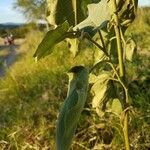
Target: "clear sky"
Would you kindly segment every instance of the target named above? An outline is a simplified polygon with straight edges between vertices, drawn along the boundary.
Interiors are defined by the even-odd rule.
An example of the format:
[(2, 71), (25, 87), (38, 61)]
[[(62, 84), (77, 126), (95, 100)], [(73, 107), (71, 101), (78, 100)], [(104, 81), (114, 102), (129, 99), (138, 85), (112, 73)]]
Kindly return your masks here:
[(9, 22), (20, 23), (26, 22), (25, 18), (23, 16), (20, 11), (15, 10), (13, 7), (13, 2), (14, 4), (15, 0), (0, 0), (0, 23), (5, 23)]
[[(20, 14), (22, 13), (18, 11), (13, 9), (13, 3), (16, 1), (14, 0), (0, 0), (0, 23), (12, 22), (17, 23), (21, 23), (26, 22), (26, 20), (22, 14)], [(142, 6), (147, 6), (149, 5), (150, 7), (150, 0), (139, 0), (139, 5)]]

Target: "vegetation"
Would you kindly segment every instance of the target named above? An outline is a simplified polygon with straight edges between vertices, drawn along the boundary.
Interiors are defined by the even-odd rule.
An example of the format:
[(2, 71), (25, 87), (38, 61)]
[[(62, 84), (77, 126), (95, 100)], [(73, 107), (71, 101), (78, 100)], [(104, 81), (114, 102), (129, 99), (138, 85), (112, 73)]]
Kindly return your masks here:
[[(95, 50), (97, 48), (85, 40), (80, 46), (82, 50), (79, 53), (74, 59), (70, 52), (65, 41), (55, 46), (55, 49), (51, 55), (37, 62), (36, 63), (32, 57), (38, 45), (41, 41), (44, 35), (39, 31), (33, 31), (26, 36), (26, 40), (19, 50), (21, 54), (17, 61), (7, 73), (5, 77), (0, 80), (0, 149), (51, 149), (55, 149), (55, 133), (56, 121), (60, 106), (65, 98), (66, 96), (68, 79), (66, 72), (73, 66), (85, 64), (85, 67), (90, 67), (93, 65)], [(148, 69), (150, 67), (149, 62), (150, 56), (149, 54), (150, 48), (149, 44), (150, 40), (149, 36), (150, 32), (150, 27), (148, 21), (150, 12), (148, 8), (140, 9), (138, 16), (132, 25), (127, 29), (126, 36), (132, 35), (137, 44), (137, 50), (132, 62), (128, 61), (126, 63), (127, 68), (126, 70), (129, 82), (129, 91), (134, 109), (132, 112), (132, 116), (129, 122), (130, 146), (136, 150), (145, 150), (150, 148), (150, 135), (149, 130), (150, 118), (149, 114), (150, 110), (150, 98), (149, 75), (150, 73)], [(75, 139), (72, 145), (72, 149), (92, 149), (93, 147), (98, 150), (103, 149), (112, 149), (117, 150), (124, 149), (122, 130), (118, 116), (107, 112), (105, 117), (99, 118), (91, 107), (91, 94), (89, 94), (88, 99), (78, 125), (76, 133)]]
[(45, 19), (46, 13), (46, 0), (16, 0), (14, 4), (14, 8), (21, 10), (28, 19), (31, 20), (44, 19), (45, 21), (46, 17)]
[(31, 23), (19, 25), (17, 26), (13, 26), (13, 25), (9, 27), (8, 25), (7, 27), (7, 25), (0, 28), (0, 37), (4, 38), (5, 37), (10, 34), (12, 34), (15, 39), (18, 38), (25, 38), (26, 34), (33, 30), (40, 28), (38, 29), (43, 30), (44, 30), (44, 27), (40, 27), (40, 25), (36, 24), (31, 22)]

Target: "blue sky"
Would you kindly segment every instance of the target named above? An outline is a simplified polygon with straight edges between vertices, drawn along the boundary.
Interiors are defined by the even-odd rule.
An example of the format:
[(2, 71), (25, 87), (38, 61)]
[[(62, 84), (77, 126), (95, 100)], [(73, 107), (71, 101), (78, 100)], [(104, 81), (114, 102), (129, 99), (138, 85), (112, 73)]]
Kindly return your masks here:
[(14, 4), (15, 0), (0, 0), (0, 12), (1, 10), (0, 15), (0, 23), (13, 22), (17, 23), (21, 23), (26, 21), (22, 14), (20, 14), (22, 13), (16, 10), (14, 10), (13, 6), (13, 2)]
[[(26, 21), (25, 17), (21, 14), (22, 13), (18, 11), (13, 9), (13, 2), (14, 4), (15, 0), (0, 0), (0, 12), (1, 10), (0, 15), (0, 23), (13, 22), (17, 23), (21, 23), (26, 22)], [(150, 0), (139, 0), (139, 5), (141, 6), (145, 6), (149, 5), (150, 7)]]

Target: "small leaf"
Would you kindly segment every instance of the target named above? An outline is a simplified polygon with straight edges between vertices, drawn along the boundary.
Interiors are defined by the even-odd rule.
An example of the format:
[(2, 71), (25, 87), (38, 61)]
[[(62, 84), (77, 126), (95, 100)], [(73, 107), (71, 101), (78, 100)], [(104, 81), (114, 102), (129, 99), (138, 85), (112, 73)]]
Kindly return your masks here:
[(126, 44), (125, 50), (126, 58), (127, 60), (132, 61), (133, 55), (136, 49), (136, 44), (134, 40), (133, 39), (129, 39)]
[(106, 57), (103, 51), (98, 50), (100, 49), (95, 48), (94, 59), (94, 64), (96, 64), (104, 60)]
[(107, 83), (108, 85), (109, 78), (111, 74), (108, 72), (106, 72), (96, 77), (98, 78), (98, 79), (93, 86), (92, 85), (91, 91), (94, 96), (92, 102), (92, 107), (95, 108), (99, 107), (101, 103), (105, 97), (105, 94), (107, 90), (108, 86)]
[(111, 108), (112, 112), (114, 112), (118, 114), (122, 114), (121, 113), (123, 109), (122, 110), (122, 105), (119, 99), (116, 98), (114, 99), (113, 100)]
[(89, 77), (89, 83), (91, 84), (95, 83), (98, 79), (99, 78), (95, 75), (91, 73)]
[(73, 55), (73, 57), (75, 57), (79, 49), (79, 40), (77, 39), (71, 39), (67, 38), (67, 41), (70, 45), (69, 49), (70, 51)]
[(48, 32), (45, 36), (41, 43), (39, 45), (34, 55), (35, 58), (36, 56), (38, 60), (39, 59), (46, 56), (47, 55), (51, 53), (52, 53), (52, 48), (57, 44), (66, 38), (68, 35), (67, 30), (68, 32), (69, 26), (68, 22), (64, 22), (63, 24), (59, 26), (55, 29)]

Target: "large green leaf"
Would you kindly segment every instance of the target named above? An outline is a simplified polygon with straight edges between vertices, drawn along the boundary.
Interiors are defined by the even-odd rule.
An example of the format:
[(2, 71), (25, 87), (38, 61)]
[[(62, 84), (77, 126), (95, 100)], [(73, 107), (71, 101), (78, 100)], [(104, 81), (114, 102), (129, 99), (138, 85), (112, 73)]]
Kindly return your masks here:
[(110, 12), (109, 11), (109, 7), (106, 0), (101, 0), (99, 3), (95, 4), (89, 4), (88, 7), (88, 14), (89, 14), (87, 18), (83, 21), (74, 27), (74, 30), (81, 29), (89, 26), (96, 27), (101, 27), (101, 28), (106, 25), (106, 22), (110, 20), (111, 16)]
[[(92, 2), (92, 0), (47, 0), (48, 8), (48, 13), (49, 11), (47, 18), (50, 24), (55, 25), (53, 26), (61, 24), (66, 20), (68, 21), (70, 25), (74, 26), (75, 24), (81, 22), (84, 18), (85, 20), (85, 14), (86, 16), (85, 9), (86, 5)], [(84, 2), (84, 6), (83, 4)]]
[(39, 45), (34, 55), (34, 58), (35, 56), (38, 60), (39, 59), (46, 56), (47, 55), (51, 53), (52, 53), (52, 49), (55, 45), (63, 40), (68, 37), (68, 33), (67, 32), (69, 28), (69, 26), (68, 22), (64, 22), (63, 24), (59, 26), (55, 29), (48, 32), (47, 33), (42, 41)]
[[(95, 4), (89, 4), (88, 7), (88, 14), (89, 14), (87, 18), (83, 21), (74, 27), (74, 30), (86, 28), (84, 27), (92, 27), (102, 29), (106, 28), (107, 22), (113, 20), (114, 8), (114, 4), (113, 0), (101, 0), (99, 3)], [(122, 26), (123, 27), (127, 28), (130, 23), (134, 20), (136, 13), (137, 6), (138, 0), (117, 0), (117, 9), (119, 17), (120, 22)]]

